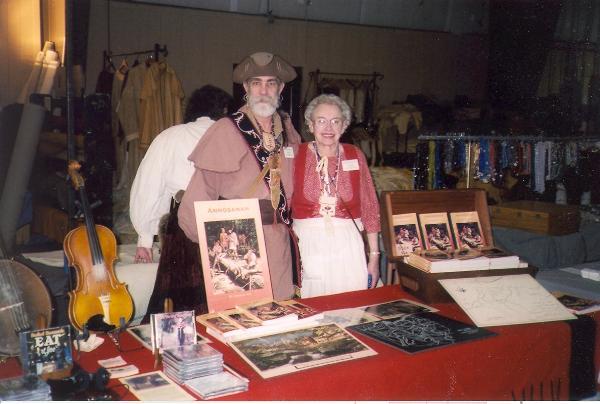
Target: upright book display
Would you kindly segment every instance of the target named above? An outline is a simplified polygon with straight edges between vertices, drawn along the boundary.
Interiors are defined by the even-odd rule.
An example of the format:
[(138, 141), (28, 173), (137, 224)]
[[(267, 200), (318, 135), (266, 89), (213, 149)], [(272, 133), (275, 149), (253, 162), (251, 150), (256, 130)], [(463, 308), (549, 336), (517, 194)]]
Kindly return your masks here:
[(389, 252), (394, 251), (393, 239), (393, 216), (401, 214), (414, 213), (420, 218), (424, 214), (447, 212), (451, 218), (455, 212), (477, 212), (482, 237), (486, 245), (494, 246), (486, 194), (485, 190), (472, 188), (468, 189), (421, 191), (384, 191), (381, 196), (382, 228), (385, 250), (389, 254), (388, 277), (389, 284), (394, 282), (394, 272), (398, 274), (399, 282), (405, 290), (426, 302), (451, 302), (451, 298), (437, 280), (445, 279), (520, 274), (526, 273), (534, 275), (537, 269), (531, 266), (523, 268), (494, 269), (454, 272), (428, 273), (403, 262), (403, 258), (393, 256)]

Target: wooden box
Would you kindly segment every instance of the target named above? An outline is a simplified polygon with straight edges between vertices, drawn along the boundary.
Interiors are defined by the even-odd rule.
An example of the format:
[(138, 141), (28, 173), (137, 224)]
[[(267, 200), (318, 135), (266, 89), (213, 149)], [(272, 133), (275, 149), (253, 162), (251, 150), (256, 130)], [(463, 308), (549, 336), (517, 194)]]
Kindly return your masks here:
[(546, 202), (530, 201), (515, 201), (499, 204), (490, 208), (491, 219), (494, 226), (514, 228), (542, 234), (553, 235), (563, 235), (578, 232), (580, 217), (578, 206), (574, 205), (560, 205)]
[[(488, 244), (493, 245), (493, 237), (485, 190), (472, 188), (468, 189), (421, 191), (383, 191), (381, 197), (382, 233), (386, 252), (394, 251), (392, 244), (394, 238), (392, 220), (392, 215), (414, 212), (418, 214), (422, 213), (478, 211), (479, 218), (483, 235)], [(394, 270), (397, 274), (400, 284), (403, 288), (420, 299), (428, 303), (453, 301), (451, 297), (439, 283), (438, 279), (445, 279), (529, 273), (533, 276), (536, 271), (535, 267), (478, 271), (470, 271), (435, 273), (428, 273), (404, 263), (402, 257), (395, 257), (388, 253), (388, 284), (394, 283)]]
[(35, 205), (33, 212), (32, 233), (34, 233), (42, 235), (61, 244), (63, 243), (65, 237), (69, 230), (69, 222), (67, 213), (55, 208), (39, 205)]

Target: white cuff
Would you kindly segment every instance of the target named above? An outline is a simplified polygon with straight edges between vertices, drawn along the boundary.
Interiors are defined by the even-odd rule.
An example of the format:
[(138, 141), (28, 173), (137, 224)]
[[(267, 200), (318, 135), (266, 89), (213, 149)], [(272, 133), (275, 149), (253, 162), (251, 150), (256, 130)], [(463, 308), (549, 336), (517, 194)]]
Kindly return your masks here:
[(137, 247), (142, 247), (150, 249), (152, 249), (154, 237), (154, 235), (139, 235), (138, 238)]

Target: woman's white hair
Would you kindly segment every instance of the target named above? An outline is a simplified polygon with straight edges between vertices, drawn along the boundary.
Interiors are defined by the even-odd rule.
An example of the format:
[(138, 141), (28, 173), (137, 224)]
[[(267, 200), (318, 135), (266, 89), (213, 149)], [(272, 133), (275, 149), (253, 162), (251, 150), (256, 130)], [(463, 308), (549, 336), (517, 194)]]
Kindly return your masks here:
[(328, 104), (337, 106), (340, 110), (345, 123), (350, 124), (352, 117), (352, 112), (349, 106), (343, 99), (336, 95), (332, 94), (321, 94), (313, 99), (307, 106), (304, 113), (305, 123), (306, 121), (307, 126), (312, 119), (314, 111), (319, 105), (324, 104)]

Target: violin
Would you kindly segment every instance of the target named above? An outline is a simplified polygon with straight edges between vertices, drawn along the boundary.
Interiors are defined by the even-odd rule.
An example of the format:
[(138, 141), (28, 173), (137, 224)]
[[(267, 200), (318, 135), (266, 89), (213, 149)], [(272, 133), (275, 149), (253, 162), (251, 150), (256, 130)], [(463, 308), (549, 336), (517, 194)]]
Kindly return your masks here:
[(79, 191), (81, 206), (85, 220), (85, 224), (70, 231), (66, 236), (63, 243), (63, 248), (70, 265), (76, 268), (77, 281), (75, 289), (69, 293), (69, 302), (68, 315), (73, 326), (80, 330), (87, 329), (93, 331), (109, 331), (117, 327), (123, 327), (131, 320), (134, 308), (133, 301), (125, 284), (118, 281), (114, 271), (113, 264), (117, 256), (116, 239), (112, 231), (103, 225), (95, 225), (85, 190), (84, 180), (79, 173), (80, 164), (73, 160), (69, 165), (68, 172), (75, 189)]

